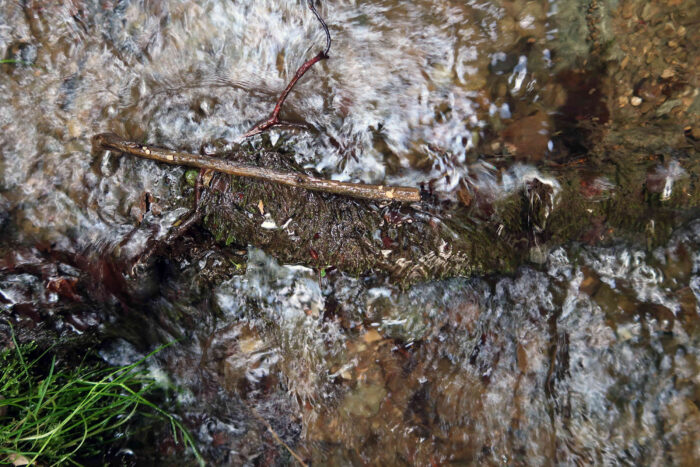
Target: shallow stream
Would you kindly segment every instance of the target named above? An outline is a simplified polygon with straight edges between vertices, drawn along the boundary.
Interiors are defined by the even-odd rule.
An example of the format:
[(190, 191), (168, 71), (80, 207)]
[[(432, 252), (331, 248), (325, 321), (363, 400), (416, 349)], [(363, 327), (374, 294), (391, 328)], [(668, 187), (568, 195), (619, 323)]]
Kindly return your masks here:
[[(171, 406), (189, 427), (211, 465), (287, 465), (297, 462), (292, 453), (312, 465), (582, 464), (601, 463), (696, 465), (700, 460), (700, 216), (683, 204), (684, 223), (662, 224), (669, 234), (655, 235), (662, 220), (651, 217), (619, 239), (597, 218), (586, 235), (540, 246), (533, 233), (529, 259), (511, 273), (423, 282), (404, 288), (380, 276), (353, 277), (329, 268), (282, 264), (261, 250), (246, 245), (218, 246), (201, 229), (184, 236), (153, 269), (137, 276), (124, 269), (124, 261), (143, 249), (149, 237), (163, 238), (192, 205), (185, 169), (92, 149), (91, 136), (110, 130), (129, 140), (199, 153), (232, 146), (242, 134), (270, 113), (278, 95), (299, 66), (324, 46), (324, 33), (304, 1), (0, 0), (0, 345), (8, 345), (7, 319), (23, 338), (87, 339), (110, 364), (128, 363), (164, 341), (179, 340), (158, 356), (151, 369), (181, 392)], [(282, 112), (285, 118), (305, 125), (306, 129), (276, 129), (263, 136), (265, 144), (292, 148), (298, 163), (336, 180), (409, 185), (429, 191), (437, 218), (465, 217), (476, 204), (502, 199), (535, 178), (546, 181), (551, 169), (592, 172), (580, 189), (596, 197), (637, 168), (621, 165), (617, 174), (598, 173), (600, 159), (649, 160), (644, 192), (656, 203), (672, 202), (682, 179), (698, 183), (677, 161), (697, 158), (700, 139), (699, 57), (700, 7), (695, 1), (580, 0), (380, 1), (340, 0), (318, 4), (334, 39), (329, 58), (314, 66), (296, 86)], [(164, 434), (150, 445), (132, 439), (121, 453), (128, 462), (192, 463)]]

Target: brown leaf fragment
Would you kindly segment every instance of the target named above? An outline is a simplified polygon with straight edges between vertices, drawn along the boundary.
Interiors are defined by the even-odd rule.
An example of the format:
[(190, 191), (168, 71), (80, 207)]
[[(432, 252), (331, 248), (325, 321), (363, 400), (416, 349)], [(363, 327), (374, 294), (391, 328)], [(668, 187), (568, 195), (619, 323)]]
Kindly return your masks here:
[(377, 330), (373, 329), (371, 329), (364, 334), (363, 334), (362, 338), (365, 343), (369, 344), (382, 340), (382, 337)]

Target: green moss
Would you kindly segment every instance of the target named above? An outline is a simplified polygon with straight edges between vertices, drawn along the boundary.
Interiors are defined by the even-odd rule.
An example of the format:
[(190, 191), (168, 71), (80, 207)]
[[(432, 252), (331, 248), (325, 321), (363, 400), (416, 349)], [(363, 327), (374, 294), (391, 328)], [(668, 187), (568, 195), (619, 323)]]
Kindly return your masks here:
[(185, 180), (188, 185), (192, 187), (194, 187), (196, 183), (197, 178), (199, 174), (199, 170), (193, 169), (185, 171)]

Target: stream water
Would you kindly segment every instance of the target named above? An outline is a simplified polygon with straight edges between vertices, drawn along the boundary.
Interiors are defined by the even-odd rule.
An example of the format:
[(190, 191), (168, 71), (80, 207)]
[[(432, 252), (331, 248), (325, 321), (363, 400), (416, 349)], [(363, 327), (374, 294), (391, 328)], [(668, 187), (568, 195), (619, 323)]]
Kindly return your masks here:
[[(213, 465), (287, 465), (297, 462), (291, 452), (312, 465), (587, 464), (697, 465), (700, 460), (700, 217), (678, 226), (661, 243), (648, 241), (642, 225), (637, 236), (600, 243), (589, 235), (540, 250), (513, 273), (425, 282), (404, 289), (381, 277), (353, 277), (329, 270), (282, 264), (255, 247), (220, 248), (202, 230), (188, 234), (158, 267), (135, 280), (118, 265), (143, 247), (149, 236), (164, 237), (192, 202), (184, 169), (91, 149), (91, 136), (110, 130), (129, 140), (198, 152), (230, 144), (271, 111), (277, 96), (300, 65), (323, 48), (326, 37), (304, 1), (280, 0), (71, 0), (62, 2), (0, 0), (0, 346), (9, 344), (8, 320), (25, 340), (47, 335), (60, 339), (82, 338), (97, 346), (109, 364), (128, 363), (161, 343), (179, 339), (152, 362), (152, 371), (181, 392), (171, 407), (191, 430), (205, 459)], [(428, 187), (447, 217), (476, 197), (501, 198), (550, 167), (586, 166), (607, 152), (646, 154), (663, 160), (647, 183), (669, 198), (682, 174), (675, 158), (696, 157), (700, 139), (698, 60), (700, 6), (692, 0), (472, 0), (362, 1), (319, 2), (333, 39), (330, 57), (310, 69), (291, 94), (282, 115), (307, 129), (275, 129), (264, 137), (293, 148), (298, 162), (332, 179)], [(125, 442), (121, 460), (136, 465), (194, 462), (166, 434)], [(607, 180), (601, 176), (581, 189), (605, 191)]]

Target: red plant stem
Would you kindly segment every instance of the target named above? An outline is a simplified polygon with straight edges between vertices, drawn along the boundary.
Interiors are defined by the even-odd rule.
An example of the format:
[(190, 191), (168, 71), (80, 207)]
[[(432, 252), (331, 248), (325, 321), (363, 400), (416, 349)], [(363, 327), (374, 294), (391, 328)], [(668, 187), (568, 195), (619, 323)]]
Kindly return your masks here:
[(328, 57), (323, 50), (314, 57), (303, 64), (297, 71), (279, 98), (269, 118), (259, 123), (241, 137), (244, 139), (259, 134), (272, 127), (281, 123), (279, 119), (279, 114), (286, 99), (297, 82), (314, 64), (321, 60), (328, 58)]
[(313, 0), (308, 0), (308, 5), (321, 24), (327, 38), (326, 48), (311, 59), (303, 63), (278, 99), (276, 104), (269, 118), (258, 123), (250, 130), (240, 137), (243, 139), (259, 134), (274, 126), (284, 124), (279, 118), (283, 104), (295, 85), (304, 74), (316, 63), (322, 60), (329, 58), (329, 53), (331, 45), (331, 38), (330, 33), (326, 24), (316, 9), (313, 4)]

